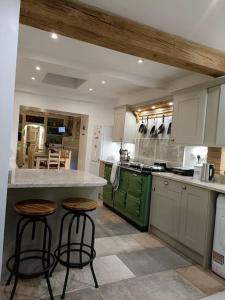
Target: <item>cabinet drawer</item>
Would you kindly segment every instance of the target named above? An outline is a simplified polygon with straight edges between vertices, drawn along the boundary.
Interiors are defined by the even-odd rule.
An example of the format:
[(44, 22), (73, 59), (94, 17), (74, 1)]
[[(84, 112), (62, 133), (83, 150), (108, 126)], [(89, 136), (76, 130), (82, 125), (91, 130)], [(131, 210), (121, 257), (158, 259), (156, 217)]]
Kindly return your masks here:
[(128, 190), (129, 194), (134, 195), (132, 196), (140, 197), (142, 195), (143, 189), (143, 177), (140, 175), (133, 173), (129, 173), (129, 185)]
[(131, 194), (128, 193), (127, 195), (126, 202), (126, 209), (128, 213), (136, 217), (139, 217), (141, 213), (141, 199), (131, 195)]
[(160, 177), (158, 177), (154, 176), (153, 181), (152, 189), (153, 187), (153, 189), (157, 187), (160, 188), (160, 187), (167, 190), (167, 189), (176, 192), (180, 192), (182, 189), (182, 183), (177, 182), (173, 180), (168, 179)]

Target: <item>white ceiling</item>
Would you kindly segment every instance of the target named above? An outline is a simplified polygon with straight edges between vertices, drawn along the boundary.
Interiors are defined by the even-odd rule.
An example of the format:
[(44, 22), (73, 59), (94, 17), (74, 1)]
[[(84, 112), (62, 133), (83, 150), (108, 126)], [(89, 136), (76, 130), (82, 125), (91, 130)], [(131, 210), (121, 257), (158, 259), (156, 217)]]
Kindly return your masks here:
[(111, 1), (101, 0), (83, 0), (79, 1), (98, 7), (111, 12), (131, 19), (154, 27), (170, 33), (179, 35), (199, 43), (225, 51), (225, 1), (223, 0), (121, 0), (115, 0)]
[[(56, 40), (50, 39), (50, 33), (27, 26), (21, 25), (20, 27), (17, 68), (16, 85), (17, 90), (38, 94), (48, 95), (94, 102), (109, 103), (116, 102), (121, 96), (138, 92), (148, 88), (159, 88), (163, 89), (167, 88), (168, 83), (178, 78), (192, 74), (191, 72), (147, 60), (142, 64), (137, 63), (138, 57), (136, 57), (111, 50), (76, 40), (61, 36)], [(47, 72), (84, 79), (87, 81), (76, 89), (66, 88), (41, 83)], [(35, 71), (37, 65), (41, 67), (41, 71)], [(37, 79), (34, 81), (30, 80), (33, 75)], [(106, 81), (105, 85), (101, 84), (102, 79)], [(89, 90), (90, 87), (94, 89), (91, 93)]]

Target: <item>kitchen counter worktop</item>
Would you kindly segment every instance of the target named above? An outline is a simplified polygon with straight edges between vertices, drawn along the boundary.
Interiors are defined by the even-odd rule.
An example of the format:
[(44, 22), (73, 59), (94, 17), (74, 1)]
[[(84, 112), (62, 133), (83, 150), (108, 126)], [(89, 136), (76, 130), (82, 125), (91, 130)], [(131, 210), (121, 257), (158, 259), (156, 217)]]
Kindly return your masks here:
[(200, 187), (214, 191), (221, 193), (225, 193), (225, 184), (218, 183), (214, 182), (213, 183), (209, 182), (205, 182), (192, 178), (194, 177), (189, 177), (178, 175), (172, 173), (168, 173), (164, 172), (166, 173), (153, 173), (153, 176), (157, 176), (181, 182), (188, 184), (194, 185), (195, 186)]
[(102, 178), (84, 171), (74, 170), (49, 170), (43, 169), (45, 170), (35, 169), (16, 169), (11, 171), (12, 173), (9, 179), (8, 188), (27, 188), (62, 187), (98, 187), (103, 186), (107, 184), (106, 180)]

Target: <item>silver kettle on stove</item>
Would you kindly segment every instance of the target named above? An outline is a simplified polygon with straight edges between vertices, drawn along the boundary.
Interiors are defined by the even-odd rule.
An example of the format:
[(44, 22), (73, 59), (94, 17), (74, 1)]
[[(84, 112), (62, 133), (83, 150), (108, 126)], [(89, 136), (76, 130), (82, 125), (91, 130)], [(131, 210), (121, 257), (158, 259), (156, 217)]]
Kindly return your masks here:
[(215, 168), (213, 164), (205, 163), (203, 163), (201, 175), (201, 181), (208, 182), (213, 181), (214, 178)]

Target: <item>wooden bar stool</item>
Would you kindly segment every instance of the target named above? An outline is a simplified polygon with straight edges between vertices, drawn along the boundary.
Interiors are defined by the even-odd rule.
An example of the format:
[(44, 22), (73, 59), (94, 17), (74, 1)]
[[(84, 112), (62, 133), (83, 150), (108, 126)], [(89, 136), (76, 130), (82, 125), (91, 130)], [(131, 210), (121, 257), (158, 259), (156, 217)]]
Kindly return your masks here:
[[(54, 202), (46, 200), (34, 200), (32, 199), (19, 202), (14, 205), (14, 209), (17, 214), (21, 216), (21, 217), (17, 224), (16, 235), (16, 240), (15, 251), (14, 255), (9, 258), (7, 262), (7, 267), (10, 272), (10, 275), (6, 284), (9, 285), (13, 276), (15, 276), (15, 279), (13, 287), (10, 298), (12, 300), (14, 296), (18, 282), (18, 279), (29, 279), (38, 277), (44, 275), (46, 279), (49, 292), (51, 299), (54, 299), (49, 278), (49, 271), (54, 264), (55, 260), (54, 256), (51, 252), (52, 231), (50, 227), (47, 222), (47, 217), (55, 212), (57, 208), (57, 204)], [(32, 225), (32, 230), (31, 237), (34, 242), (35, 238), (36, 228), (39, 224), (40, 229), (43, 228), (43, 234), (42, 247), (35, 249), (32, 248), (28, 249), (22, 249), (22, 239), (26, 232), (25, 230), (29, 229), (28, 225)], [(38, 262), (38, 266), (41, 265), (41, 267), (37, 270), (33, 272), (22, 272), (20, 269), (22, 263), (25, 262), (27, 266), (28, 264), (33, 266), (34, 262)], [(41, 237), (39, 240), (41, 241)]]
[[(58, 263), (59, 263), (67, 268), (64, 284), (63, 291), (61, 297), (62, 299), (65, 298), (65, 293), (66, 291), (70, 268), (78, 268), (82, 269), (86, 265), (90, 264), (90, 266), (96, 288), (98, 288), (98, 283), (95, 274), (93, 266), (93, 261), (96, 256), (96, 253), (94, 248), (95, 232), (95, 225), (91, 217), (86, 213), (97, 209), (97, 202), (89, 199), (81, 198), (73, 198), (62, 201), (62, 207), (67, 211), (62, 218), (61, 223), (59, 241), (58, 247), (56, 248), (55, 253), (56, 262), (54, 267), (51, 272), (51, 275)], [(86, 225), (88, 220), (92, 228), (91, 233), (91, 240), (90, 244), (84, 242)], [(75, 219), (76, 221), (76, 234), (81, 233), (80, 241), (76, 242), (72, 242), (72, 229)], [(65, 223), (66, 218), (68, 221), (67, 236), (67, 240), (65, 244), (62, 243), (62, 236), (64, 231)], [(78, 253), (79, 258), (72, 259), (70, 255)], [(81, 228), (80, 227), (80, 221), (83, 220)]]

